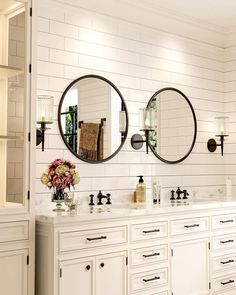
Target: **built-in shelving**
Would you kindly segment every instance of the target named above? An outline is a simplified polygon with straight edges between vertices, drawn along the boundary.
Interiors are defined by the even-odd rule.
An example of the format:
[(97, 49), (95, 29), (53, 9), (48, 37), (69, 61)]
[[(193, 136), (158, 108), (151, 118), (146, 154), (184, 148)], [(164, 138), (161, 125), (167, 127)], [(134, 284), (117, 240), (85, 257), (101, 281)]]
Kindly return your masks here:
[(19, 140), (23, 140), (23, 137), (21, 136), (8, 136), (0, 135), (0, 141), (3, 140), (10, 140), (8, 141), (12, 140), (10, 141)]
[(12, 77), (19, 75), (23, 73), (23, 70), (19, 68), (18, 68), (4, 65), (0, 65), (0, 80), (5, 80)]

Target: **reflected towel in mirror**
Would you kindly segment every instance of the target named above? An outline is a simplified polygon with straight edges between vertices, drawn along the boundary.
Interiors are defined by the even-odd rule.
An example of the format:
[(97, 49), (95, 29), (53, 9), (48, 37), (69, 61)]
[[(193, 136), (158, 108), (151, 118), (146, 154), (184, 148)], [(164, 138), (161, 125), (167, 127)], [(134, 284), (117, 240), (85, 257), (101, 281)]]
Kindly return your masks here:
[[(101, 148), (103, 145), (103, 135), (101, 136), (99, 135), (104, 133), (100, 131), (103, 128), (101, 128), (100, 124), (92, 123), (84, 123), (81, 125), (79, 149), (79, 154), (83, 159), (90, 160), (101, 160), (99, 159), (102, 155), (103, 157), (103, 151), (101, 154)], [(102, 145), (101, 143), (102, 140)]]

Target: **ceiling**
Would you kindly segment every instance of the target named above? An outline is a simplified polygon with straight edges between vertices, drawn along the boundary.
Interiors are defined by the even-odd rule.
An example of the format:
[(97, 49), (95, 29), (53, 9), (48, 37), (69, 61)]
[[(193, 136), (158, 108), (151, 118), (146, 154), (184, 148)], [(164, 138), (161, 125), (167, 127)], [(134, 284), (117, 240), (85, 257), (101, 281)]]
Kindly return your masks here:
[[(174, 13), (180, 16), (187, 17), (197, 21), (201, 21), (206, 24), (207, 23), (216, 26), (221, 27), (228, 30), (236, 26), (236, 0), (142, 0), (142, 4), (149, 5), (150, 8), (167, 10), (170, 13)], [(140, 2), (140, 0), (135, 0), (136, 2)]]

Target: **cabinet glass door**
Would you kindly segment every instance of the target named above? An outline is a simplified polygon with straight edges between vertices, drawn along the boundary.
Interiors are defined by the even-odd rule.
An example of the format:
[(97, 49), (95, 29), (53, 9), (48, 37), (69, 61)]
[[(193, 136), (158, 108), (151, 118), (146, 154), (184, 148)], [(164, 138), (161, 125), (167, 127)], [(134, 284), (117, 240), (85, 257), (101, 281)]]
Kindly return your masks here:
[(125, 251), (123, 252), (114, 253), (100, 256), (97, 256), (96, 261), (96, 295), (127, 295), (126, 272), (127, 274), (126, 267), (127, 269), (126, 262), (126, 258), (127, 254)]
[(27, 40), (27, 15), (23, 1), (13, 1), (4, 0), (0, 10), (0, 102), (0, 160), (1, 164), (0, 179), (0, 207), (7, 207), (22, 206), (26, 199), (27, 188), (25, 189), (27, 182), (25, 175), (28, 170), (28, 154), (27, 147), (28, 143), (26, 134), (29, 127), (29, 121), (27, 107), (27, 76), (26, 72), (27, 52), (28, 47)]

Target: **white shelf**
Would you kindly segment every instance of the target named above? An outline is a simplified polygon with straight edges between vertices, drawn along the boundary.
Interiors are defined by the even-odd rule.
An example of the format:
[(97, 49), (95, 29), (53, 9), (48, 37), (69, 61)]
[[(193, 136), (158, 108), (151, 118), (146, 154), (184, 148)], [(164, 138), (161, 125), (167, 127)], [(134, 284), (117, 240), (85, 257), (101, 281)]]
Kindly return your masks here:
[(18, 140), (23, 140), (23, 137), (21, 136), (8, 136), (0, 135), (0, 141), (3, 140), (11, 141)]
[(15, 76), (23, 73), (23, 70), (19, 68), (7, 66), (5, 65), (0, 65), (0, 80), (5, 80), (11, 77), (14, 77)]

